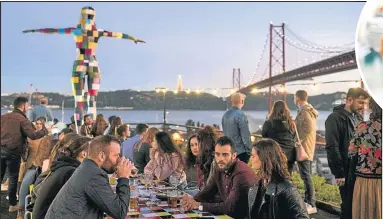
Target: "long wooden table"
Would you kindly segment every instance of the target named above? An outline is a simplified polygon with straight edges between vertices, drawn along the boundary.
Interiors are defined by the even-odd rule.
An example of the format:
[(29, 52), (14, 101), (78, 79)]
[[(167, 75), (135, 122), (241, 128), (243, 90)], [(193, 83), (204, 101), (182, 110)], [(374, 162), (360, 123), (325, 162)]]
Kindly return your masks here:
[[(200, 218), (209, 219), (233, 219), (226, 215), (215, 215), (211, 213), (197, 210), (188, 211), (184, 211), (180, 203), (177, 206), (177, 208), (171, 208), (169, 205), (167, 200), (161, 200), (157, 198), (153, 199), (153, 197), (147, 197), (147, 194), (144, 195), (146, 189), (143, 185), (139, 184), (135, 188), (144, 192), (140, 192), (138, 204), (138, 208), (135, 210), (130, 210), (127, 215), (125, 219), (129, 219), (133, 218), (138, 219), (149, 219), (147, 218), (156, 219), (168, 219), (172, 218), (189, 219), (196, 219)], [(162, 182), (156, 182), (154, 187), (149, 187), (149, 189), (156, 188), (157, 192), (162, 193), (166, 193), (166, 190), (175, 190), (176, 188), (170, 186), (166, 183)], [(189, 193), (186, 190), (185, 193)]]

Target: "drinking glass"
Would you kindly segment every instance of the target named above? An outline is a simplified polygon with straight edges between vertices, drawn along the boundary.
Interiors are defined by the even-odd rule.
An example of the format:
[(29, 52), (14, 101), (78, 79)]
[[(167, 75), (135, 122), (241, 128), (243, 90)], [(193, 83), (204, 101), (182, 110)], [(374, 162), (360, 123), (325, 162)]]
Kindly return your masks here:
[(180, 178), (174, 175), (171, 175), (169, 178), (169, 183), (173, 186), (177, 188), (180, 184)]
[(177, 192), (176, 190), (169, 190), (167, 193), (169, 207), (172, 208), (177, 208), (178, 201)]
[(137, 211), (139, 202), (139, 193), (136, 188), (135, 190), (131, 191), (131, 194), (129, 202), (129, 210), (132, 211)]
[(152, 174), (144, 174), (143, 177), (142, 183), (144, 184), (146, 189), (148, 190), (148, 187), (152, 180), (153, 179)]

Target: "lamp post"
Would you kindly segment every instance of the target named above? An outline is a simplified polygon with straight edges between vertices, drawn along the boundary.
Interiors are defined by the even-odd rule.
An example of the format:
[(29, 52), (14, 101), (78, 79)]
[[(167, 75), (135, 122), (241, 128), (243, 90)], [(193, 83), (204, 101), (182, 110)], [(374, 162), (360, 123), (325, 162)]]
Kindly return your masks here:
[(155, 89), (156, 93), (158, 93), (162, 92), (163, 94), (164, 103), (163, 112), (163, 128), (165, 132), (166, 126), (166, 95), (167, 89), (165, 88), (157, 88)]

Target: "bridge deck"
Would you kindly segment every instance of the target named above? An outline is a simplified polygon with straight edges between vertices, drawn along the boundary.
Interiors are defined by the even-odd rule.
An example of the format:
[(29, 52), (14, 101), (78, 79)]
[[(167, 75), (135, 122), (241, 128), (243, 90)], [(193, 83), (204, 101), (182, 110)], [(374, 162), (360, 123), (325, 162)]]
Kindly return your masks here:
[(327, 59), (304, 66), (299, 68), (288, 71), (282, 74), (276, 75), (271, 78), (266, 79), (252, 84), (239, 90), (241, 92), (250, 92), (254, 88), (261, 89), (267, 87), (300, 80), (309, 79), (314, 77), (326, 75), (344, 71), (355, 69), (357, 68), (355, 50), (354, 50)]

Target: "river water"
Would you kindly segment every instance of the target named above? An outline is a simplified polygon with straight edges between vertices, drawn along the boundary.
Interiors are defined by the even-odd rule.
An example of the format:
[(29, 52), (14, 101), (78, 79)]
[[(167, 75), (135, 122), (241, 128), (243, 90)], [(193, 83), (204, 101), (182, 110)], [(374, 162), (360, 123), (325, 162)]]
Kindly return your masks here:
[[(186, 111), (188, 110), (177, 111), (169, 110), (167, 116), (167, 123), (177, 124), (184, 125), (188, 119), (192, 119), (196, 122), (198, 121), (202, 124), (208, 125), (217, 124), (221, 126), (221, 120), (223, 115), (225, 111)], [(163, 111), (150, 111), (128, 110), (109, 110), (99, 109), (97, 113), (102, 113), (106, 119), (112, 115), (116, 115), (122, 118), (124, 123), (163, 123)], [(250, 129), (252, 132), (258, 130), (259, 128), (264, 122), (268, 113), (267, 111), (244, 111), (247, 116), (249, 121)], [(331, 112), (329, 111), (319, 111), (319, 117), (317, 121), (317, 130), (325, 130), (325, 121), (328, 116)], [(70, 123), (70, 116), (74, 114), (74, 109), (64, 109), (64, 123)], [(52, 109), (53, 116), (61, 121), (62, 117), (62, 109)], [(291, 113), (294, 118), (296, 115), (296, 111), (293, 109)], [(1, 114), (5, 113), (9, 110), (1, 110)]]

